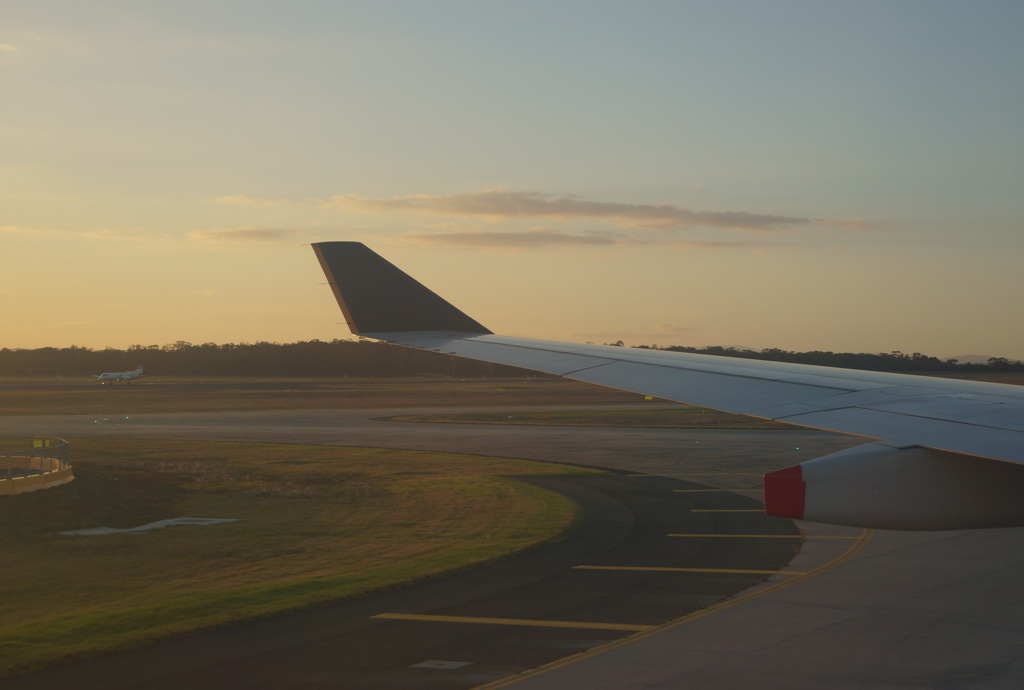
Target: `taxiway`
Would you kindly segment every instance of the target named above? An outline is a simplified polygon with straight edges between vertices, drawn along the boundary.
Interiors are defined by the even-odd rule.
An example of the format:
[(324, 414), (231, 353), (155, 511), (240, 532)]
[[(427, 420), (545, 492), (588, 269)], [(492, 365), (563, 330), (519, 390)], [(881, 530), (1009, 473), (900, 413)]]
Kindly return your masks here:
[[(395, 423), (386, 418), (418, 411), (389, 409), (226, 413), (174, 413), (127, 416), (8, 417), (0, 419), (0, 434), (241, 440), (400, 447), (510, 456), (615, 469), (619, 488), (593, 492), (594, 487), (560, 487), (589, 506), (591, 536), (611, 539), (574, 552), (562, 542), (505, 563), (427, 584), (437, 591), (410, 595), (416, 588), (390, 593), (397, 601), (353, 601), (353, 622), (341, 624), (335, 607), (220, 631), (215, 644), (199, 636), (6, 681), (0, 687), (45, 687), (46, 677), (66, 687), (89, 669), (104, 669), (105, 687), (205, 687), (229, 687), (231, 676), (246, 682), (235, 687), (472, 687), (560, 688), (797, 687), (1024, 687), (1024, 601), (1017, 585), (1024, 575), (1024, 529), (933, 533), (878, 532), (800, 525), (811, 537), (780, 574), (697, 595), (686, 587), (696, 573), (646, 570), (585, 570), (577, 565), (660, 568), (691, 567), (693, 553), (703, 553), (698, 569), (770, 570), (782, 564), (755, 555), (773, 540), (720, 536), (713, 550), (701, 545), (710, 529), (721, 535), (775, 531), (752, 521), (757, 513), (700, 511), (747, 511), (761, 472), (855, 445), (858, 440), (819, 432), (620, 429)], [(375, 637), (402, 653), (361, 672), (337, 661), (352, 650), (347, 641)], [(592, 601), (573, 600), (582, 577), (605, 577), (614, 583)], [(571, 628), (510, 624), (518, 620), (624, 624), (635, 629)], [(184, 674), (154, 672), (160, 653), (189, 660)], [(444, 596), (445, 586), (469, 592), (461, 578), (474, 578), (484, 590), (466, 600)], [(527, 605), (497, 604), (502, 583), (524, 595)], [(560, 564), (556, 573), (528, 563), (546, 553)], [(722, 584), (737, 574), (704, 572), (697, 578)], [(563, 583), (544, 596), (531, 589), (545, 579)], [(648, 519), (632, 502), (639, 502), (664, 507)], [(511, 661), (492, 657), (501, 648), (516, 650)], [(639, 542), (630, 541), (637, 524), (649, 525)]]

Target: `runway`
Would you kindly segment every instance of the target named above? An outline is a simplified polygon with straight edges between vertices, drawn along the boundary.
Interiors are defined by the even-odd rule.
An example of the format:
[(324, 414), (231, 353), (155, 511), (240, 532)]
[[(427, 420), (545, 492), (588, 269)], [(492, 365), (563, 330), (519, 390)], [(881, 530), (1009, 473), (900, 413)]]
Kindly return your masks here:
[[(0, 687), (74, 687), (92, 669), (107, 687), (437, 687), (538, 688), (959, 687), (1024, 687), (1024, 601), (1018, 583), (1024, 573), (1024, 529), (939, 533), (874, 533), (801, 524), (809, 535), (842, 539), (808, 539), (782, 573), (754, 585), (763, 576), (705, 572), (579, 569), (576, 565), (663, 568), (696, 567), (721, 570), (769, 570), (779, 567), (780, 539), (716, 538), (709, 550), (705, 533), (743, 534), (757, 513), (686, 512), (678, 498), (691, 510), (750, 510), (753, 495), (694, 490), (711, 488), (750, 489), (759, 485), (759, 473), (857, 444), (857, 440), (818, 432), (607, 429), (393, 423), (381, 418), (418, 411), (392, 410), (151, 414), (127, 418), (73, 417), (0, 418), (0, 435), (47, 434), (147, 438), (197, 438), (401, 447), (501, 455), (614, 468), (616, 487), (559, 487), (589, 497), (590, 534), (570, 550), (558, 543), (492, 568), (484, 577), (473, 571), (432, 583), (428, 593), (394, 592), (390, 601), (359, 600), (345, 623), (335, 607), (226, 630), (167, 643), (119, 657), (109, 657), (8, 681)], [(401, 652), (389, 661), (351, 653), (353, 640), (374, 639)], [(633, 629), (550, 627), (506, 623), (538, 620), (627, 625)], [(507, 600), (497, 594), (503, 583), (522, 596)], [(337, 662), (347, 657), (365, 660), (362, 670)], [(646, 519), (636, 505), (660, 506)], [(545, 579), (552, 588), (546, 595), (532, 588)], [(599, 594), (587, 601), (572, 598), (584, 590)], [(464, 583), (475, 578), (483, 590), (472, 593)], [(640, 540), (632, 541), (637, 523), (647, 525)], [(512, 651), (511, 661), (494, 656), (503, 648)]]

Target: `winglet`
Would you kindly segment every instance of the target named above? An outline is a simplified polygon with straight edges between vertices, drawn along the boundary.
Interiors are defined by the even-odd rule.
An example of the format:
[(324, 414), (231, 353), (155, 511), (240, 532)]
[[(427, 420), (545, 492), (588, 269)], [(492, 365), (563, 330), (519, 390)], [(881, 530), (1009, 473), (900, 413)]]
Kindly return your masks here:
[(312, 245), (351, 331), (356, 334), (421, 331), (446, 331), (490, 334), (490, 331), (361, 243), (357, 242), (320, 242)]

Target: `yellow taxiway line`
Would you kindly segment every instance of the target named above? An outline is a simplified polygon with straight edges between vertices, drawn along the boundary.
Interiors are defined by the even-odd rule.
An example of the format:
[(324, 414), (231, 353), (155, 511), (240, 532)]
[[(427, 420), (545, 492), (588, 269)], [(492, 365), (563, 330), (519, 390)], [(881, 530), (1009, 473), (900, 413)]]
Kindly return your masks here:
[[(874, 535), (874, 530), (863, 530), (859, 536), (834, 538), (851, 538), (855, 540), (843, 553), (824, 564), (795, 577), (764, 587), (760, 587), (669, 622), (638, 633), (617, 641), (596, 647), (584, 652), (478, 686), (476, 690), (494, 690), (507, 687), (604, 653), (610, 650), (634, 643), (665, 631), (670, 630), (777, 591), (832, 570), (853, 558), (865, 547)], [(767, 535), (687, 535), (691, 536), (752, 536), (759, 537)]]
[(627, 631), (632, 632), (645, 631), (655, 627), (651, 625), (622, 624), (597, 622), (496, 618), (394, 613), (382, 613), (372, 617), (379, 619), (455, 623), (558, 628), (576, 628)]
[(673, 493), (723, 493), (760, 492), (764, 489), (758, 488), (751, 489), (681, 489), (673, 490)]
[(747, 569), (707, 568), (685, 567), (628, 566), (614, 566), (580, 565), (573, 569), (592, 570), (628, 571), (672, 572), (687, 573), (733, 574), (782, 575), (804, 575), (805, 571), (786, 570), (788, 571), (774, 570)]
[(710, 472), (706, 473), (639, 473), (625, 475), (629, 477), (712, 477), (735, 476), (744, 476), (763, 475), (763, 473), (753, 472)]
[(761, 538), (796, 539), (828, 539), (855, 540), (861, 538), (860, 536), (834, 535), (785, 534), (781, 535), (777, 534), (743, 534), (721, 533), (692, 533), (688, 534), (668, 534), (667, 537), (678, 538), (750, 538), (757, 539)]

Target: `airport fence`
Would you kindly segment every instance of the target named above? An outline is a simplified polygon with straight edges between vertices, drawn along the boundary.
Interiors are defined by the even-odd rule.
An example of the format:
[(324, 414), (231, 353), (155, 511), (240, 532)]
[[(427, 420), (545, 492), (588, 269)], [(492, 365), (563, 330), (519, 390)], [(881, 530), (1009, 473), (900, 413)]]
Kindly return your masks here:
[(66, 440), (53, 437), (38, 437), (33, 439), (31, 448), (16, 451), (0, 453), (0, 495), (7, 495), (23, 493), (49, 488), (72, 481), (74, 477), (70, 461), (70, 445)]

